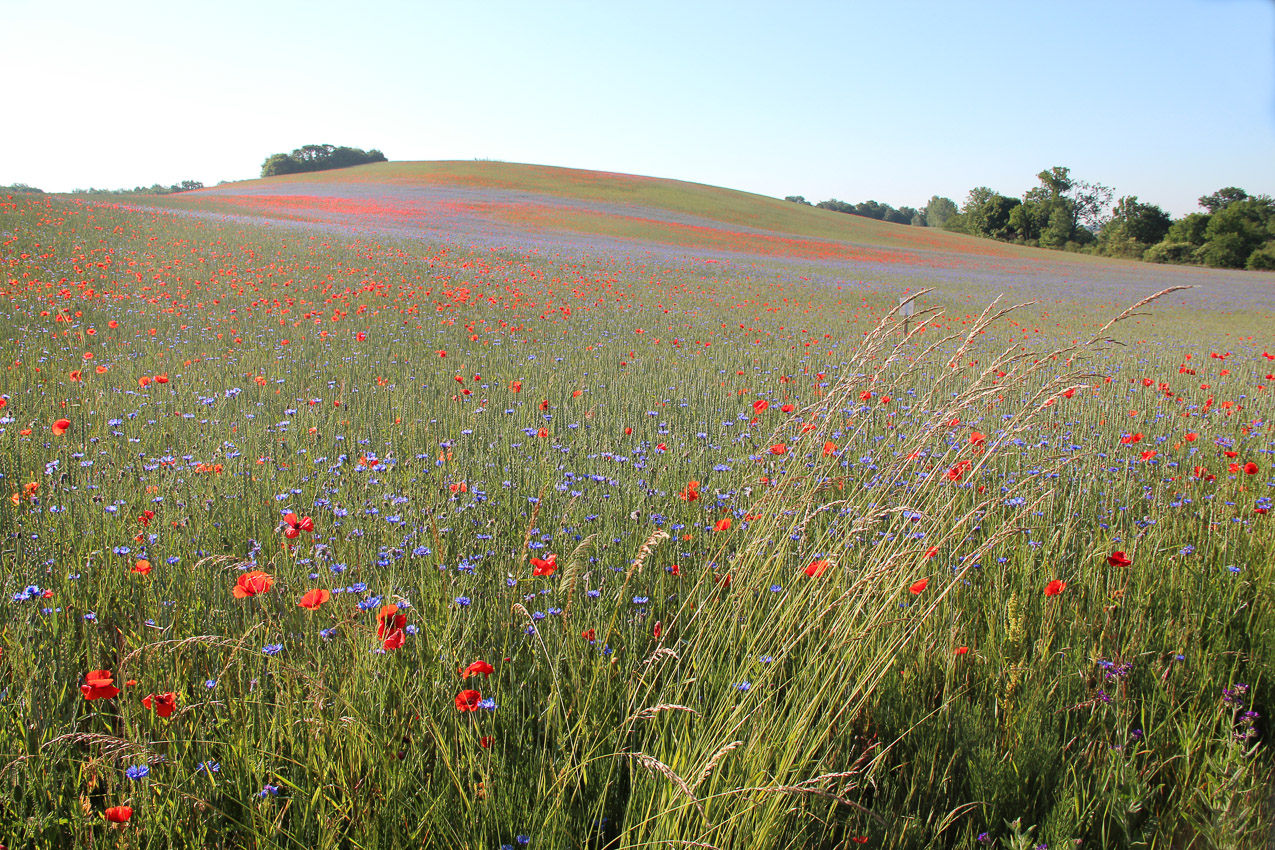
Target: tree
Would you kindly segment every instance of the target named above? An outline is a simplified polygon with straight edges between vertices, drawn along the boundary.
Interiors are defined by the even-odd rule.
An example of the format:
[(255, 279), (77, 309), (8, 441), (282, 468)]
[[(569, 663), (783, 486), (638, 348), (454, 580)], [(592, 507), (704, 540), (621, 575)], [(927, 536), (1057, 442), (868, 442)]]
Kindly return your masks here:
[(323, 144), (319, 145), (306, 145), (293, 151), (289, 154), (273, 154), (263, 163), (261, 176), (266, 177), (284, 174), (319, 171), (387, 161), (383, 153), (375, 148), (367, 151), (357, 148)]
[[(972, 235), (1001, 239), (1010, 239), (1014, 232), (1010, 223), (1010, 216), (1014, 208), (1023, 203), (1018, 199), (1004, 196), (986, 186), (971, 189), (960, 212), (959, 223), (963, 231)], [(954, 219), (949, 219), (948, 224), (950, 229)]]
[(942, 228), (950, 217), (957, 215), (958, 211), (957, 205), (951, 199), (935, 195), (929, 201), (923, 210), (926, 226), (938, 228)]
[(1275, 202), (1267, 196), (1246, 196), (1242, 199), (1227, 201), (1212, 214), (1204, 230), (1205, 241), (1198, 253), (1199, 259), (1207, 266), (1229, 268), (1245, 268), (1251, 254), (1263, 247), (1272, 234), (1270, 227), (1275, 215)]
[(1237, 187), (1226, 187), (1209, 195), (1201, 196), (1198, 200), (1200, 206), (1204, 208), (1211, 214), (1218, 212), (1232, 203), (1245, 200), (1250, 197), (1244, 190)]
[(811, 206), (811, 203), (804, 198), (804, 196), (798, 195), (785, 196), (784, 200), (790, 202), (802, 205)]
[(1140, 203), (1135, 195), (1121, 198), (1114, 208), (1111, 219), (1101, 231), (1098, 238), (1100, 252), (1108, 256), (1141, 258), (1148, 248), (1162, 241), (1169, 231), (1172, 222), (1170, 216), (1157, 205)]

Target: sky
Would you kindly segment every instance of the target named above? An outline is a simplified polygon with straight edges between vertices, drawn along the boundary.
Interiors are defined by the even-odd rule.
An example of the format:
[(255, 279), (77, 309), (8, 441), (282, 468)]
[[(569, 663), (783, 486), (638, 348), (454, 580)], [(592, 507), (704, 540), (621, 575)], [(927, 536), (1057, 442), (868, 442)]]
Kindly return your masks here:
[(1271, 0), (1128, 0), (952, 3), (948, 0), (711, 2), (648, 0), (568, 2), (444, 2), (219, 0), (215, 3), (0, 0), (4, 8), (0, 76), (6, 83), (0, 114), (0, 184), (22, 182), (50, 191), (254, 178), (266, 156), (316, 142), (380, 149), (392, 160), (494, 159), (666, 177), (770, 195), (922, 206), (936, 193), (961, 203), (975, 185), (1017, 196), (1037, 184), (1035, 174), (1054, 165), (1180, 215), (1197, 210), (1196, 198), (1228, 185), (1275, 195), (1275, 2)]

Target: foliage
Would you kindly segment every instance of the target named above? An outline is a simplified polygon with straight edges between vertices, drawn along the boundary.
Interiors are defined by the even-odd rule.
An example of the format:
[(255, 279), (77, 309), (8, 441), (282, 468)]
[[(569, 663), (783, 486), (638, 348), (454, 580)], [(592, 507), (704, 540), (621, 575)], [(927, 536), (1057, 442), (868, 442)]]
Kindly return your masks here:
[(798, 195), (790, 195), (785, 197), (785, 201), (796, 203), (802, 205), (810, 206), (811, 204), (804, 196)]
[(0, 185), (0, 195), (7, 194), (44, 194), (43, 190), (20, 182), (8, 185)]
[(951, 199), (935, 195), (930, 198), (923, 211), (926, 227), (943, 228), (948, 220), (959, 212), (957, 206)]
[(131, 189), (100, 189), (94, 188), (82, 189), (78, 188), (73, 190), (71, 194), (76, 195), (163, 195), (176, 194), (204, 188), (204, 184), (200, 181), (190, 180), (184, 180), (179, 183), (168, 186), (157, 184), (147, 187), (138, 186)]
[(263, 164), (260, 177), (265, 177), (337, 169), (372, 163), (387, 162), (386, 158), (381, 151), (374, 149), (366, 151), (359, 148), (324, 144), (320, 145), (306, 145), (294, 150), (289, 154), (280, 153), (269, 156)]

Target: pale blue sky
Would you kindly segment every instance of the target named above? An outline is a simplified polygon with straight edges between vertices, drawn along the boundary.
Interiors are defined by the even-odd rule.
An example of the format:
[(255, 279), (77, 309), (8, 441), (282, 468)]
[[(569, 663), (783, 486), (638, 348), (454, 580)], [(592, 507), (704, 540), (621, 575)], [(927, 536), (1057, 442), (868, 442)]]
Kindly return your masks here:
[(392, 160), (491, 158), (670, 177), (768, 194), (921, 205), (934, 193), (962, 199), (977, 184), (1017, 195), (1035, 184), (1034, 173), (1055, 164), (1180, 215), (1194, 210), (1196, 197), (1226, 185), (1275, 194), (1275, 4), (1267, 0), (1104, 0), (1100, 2), (730, 2), (385, 2), (104, 2), (3, 0), (0, 79), (5, 81), (0, 127), (0, 184), (21, 181), (50, 190), (254, 178), (267, 154), (322, 142), (381, 148)]

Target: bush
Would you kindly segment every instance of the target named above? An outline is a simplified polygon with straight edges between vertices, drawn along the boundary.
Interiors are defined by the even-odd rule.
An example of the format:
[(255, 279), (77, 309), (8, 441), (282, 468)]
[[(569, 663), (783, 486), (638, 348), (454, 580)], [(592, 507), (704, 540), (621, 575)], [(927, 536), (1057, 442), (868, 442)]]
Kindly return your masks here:
[(1253, 271), (1275, 271), (1275, 240), (1272, 240), (1251, 253), (1245, 265), (1246, 269)]
[(1146, 261), (1156, 263), (1189, 264), (1196, 262), (1196, 246), (1189, 242), (1173, 241), (1164, 241), (1147, 249), (1141, 258)]

